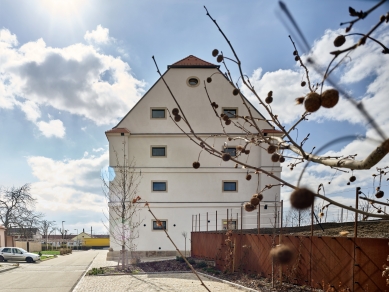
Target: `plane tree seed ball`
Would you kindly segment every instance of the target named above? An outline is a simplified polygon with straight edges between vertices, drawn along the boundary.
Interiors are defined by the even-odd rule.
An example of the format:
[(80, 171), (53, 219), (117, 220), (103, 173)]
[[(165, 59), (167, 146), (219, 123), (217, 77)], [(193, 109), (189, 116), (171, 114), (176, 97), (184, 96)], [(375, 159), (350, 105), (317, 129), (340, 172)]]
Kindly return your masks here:
[(335, 106), (338, 103), (339, 99), (339, 93), (337, 90), (333, 89), (329, 89), (329, 90), (324, 91), (321, 96), (321, 105), (326, 108), (331, 108)]
[(277, 148), (276, 146), (272, 145), (270, 145), (267, 150), (268, 154), (274, 154), (272, 153), (276, 152)]
[(306, 82), (304, 81), (301, 82), (301, 87), (304, 87), (306, 84)]
[(212, 82), (212, 78), (210, 77), (207, 78), (207, 83), (211, 83)]
[(239, 94), (239, 89), (235, 88), (232, 93), (233, 93), (234, 97), (235, 96)]
[[(256, 194), (256, 195), (260, 202), (261, 201), (263, 200), (263, 195), (261, 192), (260, 194)], [(255, 196), (255, 195), (254, 194), (254, 196)]]
[(212, 56), (215, 57), (219, 54), (219, 51), (216, 49), (215, 48), (212, 52)]
[(299, 53), (296, 51), (297, 50), (293, 51), (293, 55), (295, 56)]
[(384, 196), (384, 192), (383, 191), (379, 191), (375, 194), (376, 198), (382, 198)]
[(176, 122), (180, 122), (181, 118), (181, 116), (177, 114), (178, 115), (175, 115), (174, 119)]
[(196, 162), (193, 162), (193, 168), (198, 169), (200, 167), (200, 163), (198, 161), (194, 161)]
[(255, 210), (255, 206), (250, 203), (246, 202), (248, 203), (245, 203), (244, 208), (247, 212), (250, 212)]
[(296, 188), (292, 193), (290, 197), (290, 202), (292, 206), (293, 207), (300, 210), (309, 208), (313, 204), (315, 196), (315, 194), (310, 190), (306, 188)]
[(280, 245), (275, 246), (277, 247), (272, 248), (270, 252), (270, 256), (274, 259), (275, 263), (283, 265), (285, 265), (291, 262), (293, 258), (293, 254), (292, 249), (287, 246), (282, 244)]
[(248, 149), (246, 149), (245, 152), (246, 155), (250, 154), (250, 150)]
[(177, 115), (179, 113), (179, 109), (178, 108), (174, 108), (172, 111), (173, 116), (174, 115)]
[(219, 63), (223, 61), (223, 55), (218, 55), (217, 58), (217, 62)]
[(285, 157), (284, 156), (280, 156), (279, 161), (281, 163), (285, 162)]
[(225, 122), (226, 125), (230, 125), (231, 124), (231, 120), (229, 119), (226, 121)]
[(273, 93), (273, 91), (269, 91), (267, 96), (271, 97)]
[(223, 161), (229, 161), (231, 159), (231, 155), (228, 153), (224, 153), (222, 156)]
[(334, 45), (335, 47), (339, 47), (343, 45), (345, 43), (346, 39), (344, 35), (340, 35), (336, 37), (334, 41)]
[(251, 180), (251, 177), (253, 177), (249, 174), (246, 175), (246, 180), (249, 180), (247, 181)]
[(320, 108), (321, 104), (321, 99), (320, 95), (314, 92), (310, 92), (305, 99), (304, 104), (305, 108), (307, 112), (315, 112)]
[(258, 197), (252, 197), (250, 201), (251, 204), (255, 206), (259, 205), (260, 200), (259, 199)]
[(265, 100), (266, 103), (268, 104), (272, 103), (273, 99), (273, 97), (271, 96), (267, 96)]
[(351, 176), (349, 179), (350, 182), (354, 182), (356, 179), (356, 177), (355, 176)]
[(280, 155), (277, 153), (273, 153), (275, 154), (272, 154), (271, 158), (272, 162), (276, 163), (277, 162), (279, 161)]

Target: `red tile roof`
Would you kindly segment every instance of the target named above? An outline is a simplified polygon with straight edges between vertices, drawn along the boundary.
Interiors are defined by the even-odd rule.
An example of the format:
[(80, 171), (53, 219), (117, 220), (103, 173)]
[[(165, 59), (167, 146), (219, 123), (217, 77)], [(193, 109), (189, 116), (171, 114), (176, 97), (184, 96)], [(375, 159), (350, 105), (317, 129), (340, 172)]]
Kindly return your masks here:
[(130, 131), (126, 128), (114, 128), (110, 130), (105, 132), (106, 134), (117, 133), (130, 133)]
[(203, 67), (214, 68), (219, 68), (220, 66), (205, 61), (192, 55), (189, 55), (189, 56), (173, 64), (168, 66), (168, 68), (193, 67), (198, 67), (205, 68)]

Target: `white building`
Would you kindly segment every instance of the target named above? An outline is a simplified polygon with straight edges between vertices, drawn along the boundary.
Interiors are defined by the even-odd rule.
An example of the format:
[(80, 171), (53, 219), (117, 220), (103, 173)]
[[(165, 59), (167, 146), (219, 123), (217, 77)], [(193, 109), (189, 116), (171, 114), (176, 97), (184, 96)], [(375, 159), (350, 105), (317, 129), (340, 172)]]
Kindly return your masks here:
[[(206, 229), (206, 215), (208, 211), (209, 230), (222, 229), (227, 217), (227, 209), (232, 210), (235, 225), (240, 228), (256, 228), (256, 211), (249, 213), (245, 212), (242, 222), (240, 212), (242, 204), (247, 201), (267, 184), (275, 183), (275, 179), (259, 174), (259, 188), (256, 174), (250, 181), (246, 180), (246, 169), (235, 168), (235, 163), (231, 161), (225, 162), (207, 153), (201, 153), (199, 160), (201, 167), (195, 170), (191, 164), (198, 159), (201, 148), (190, 140), (172, 121), (167, 111), (177, 107), (161, 77), (122, 120), (113, 129), (106, 132), (110, 153), (110, 166), (115, 167), (117, 161), (113, 151), (119, 152), (125, 144), (127, 157), (136, 159), (136, 168), (141, 170), (142, 179), (137, 191), (143, 202), (148, 201), (153, 212), (166, 226), (168, 233), (182, 251), (185, 243), (182, 233), (187, 231), (189, 239), (193, 228), (198, 228), (197, 223), (192, 222), (192, 215), (201, 214), (201, 231)], [(204, 81), (212, 74), (212, 82), (207, 87), (211, 100), (217, 102), (219, 114), (224, 111), (234, 112), (238, 115), (244, 116), (249, 114), (240, 97), (232, 94), (234, 87), (221, 72), (218, 66), (192, 56), (189, 56), (169, 66), (163, 76), (179, 103), (195, 132), (204, 138), (213, 135), (222, 134), (222, 127), (209, 102), (204, 89)], [(137, 250), (150, 254), (175, 252), (174, 247), (144, 207), (139, 216), (144, 220), (139, 228), (139, 238), (137, 242)], [(281, 171), (280, 163), (272, 163), (268, 152), (258, 147), (252, 147), (248, 158), (251, 164), (258, 165), (280, 177)], [(273, 202), (280, 197), (280, 187), (274, 187), (264, 193), (264, 201), (269, 201), (269, 209), (261, 208), (261, 226), (270, 227), (270, 221), (265, 218), (274, 218)], [(206, 140), (221, 151), (224, 143), (228, 143), (228, 148), (233, 148), (239, 145), (239, 141), (228, 141), (224, 138), (215, 136)], [(266, 121), (257, 121), (266, 136), (279, 134)], [(243, 131), (231, 125), (226, 127), (226, 131), (233, 137), (242, 136)], [(247, 100), (254, 117), (264, 118)], [(111, 248), (115, 251), (120, 250), (120, 246), (111, 239)], [(187, 132), (188, 128), (182, 121), (178, 124)], [(246, 162), (247, 155), (243, 155), (239, 159)], [(216, 222), (216, 210), (219, 216)], [(237, 217), (235, 210), (240, 210)], [(187, 240), (187, 248), (191, 244)]]

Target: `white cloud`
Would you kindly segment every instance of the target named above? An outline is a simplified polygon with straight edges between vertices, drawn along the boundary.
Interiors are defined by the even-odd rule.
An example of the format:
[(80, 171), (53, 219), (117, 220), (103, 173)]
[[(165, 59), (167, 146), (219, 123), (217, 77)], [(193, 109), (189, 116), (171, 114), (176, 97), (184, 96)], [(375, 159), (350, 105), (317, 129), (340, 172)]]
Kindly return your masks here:
[(101, 186), (100, 171), (108, 162), (108, 151), (97, 157), (84, 157), (80, 159), (76, 159), (60, 161), (45, 157), (39, 156), (29, 157), (27, 161), (32, 170), (32, 173), (39, 181), (31, 184), (32, 193), (38, 200), (39, 211), (43, 212), (48, 211), (67, 212), (72, 211), (85, 212), (90, 211), (99, 212), (106, 207), (104, 196), (101, 192)]
[(28, 101), (25, 112), (28, 119), (38, 118), (36, 107), (33, 114), (33, 104), (39, 107), (50, 106), (60, 111), (64, 111), (90, 119), (98, 125), (114, 124), (118, 122), (140, 98), (144, 91), (145, 83), (133, 77), (129, 65), (118, 58), (100, 53), (91, 45), (76, 44), (63, 48), (55, 48), (47, 46), (43, 40), (39, 40), (23, 44), (20, 48), (1, 45), (2, 53), (0, 60), (0, 107), (10, 109), (21, 103), (16, 100)]
[(57, 119), (58, 120), (50, 120), (49, 122), (45, 122), (43, 121), (37, 122), (37, 125), (42, 134), (46, 137), (54, 137), (63, 138), (65, 135), (65, 128), (63, 125), (62, 121)]
[(84, 36), (84, 39), (89, 42), (99, 44), (107, 44), (114, 40), (114, 38), (110, 37), (109, 34), (109, 29), (107, 28), (102, 27), (101, 25), (97, 25), (96, 30), (92, 30), (91, 32), (87, 31)]
[(7, 29), (0, 29), (0, 43), (4, 43), (2, 44), (0, 44), (0, 48), (2, 45), (9, 46), (17, 46), (18, 44), (17, 38), (15, 34), (13, 34)]
[[(352, 92), (348, 92), (355, 100), (361, 100), (367, 109), (375, 119), (389, 121), (388, 117), (383, 113), (381, 105), (387, 104), (387, 93), (389, 89), (389, 60), (387, 56), (381, 53), (382, 48), (372, 41), (368, 42), (363, 46), (357, 48), (334, 72), (331, 77), (340, 86), (357, 84), (367, 77), (371, 77), (375, 80), (369, 85), (366, 92), (359, 96)], [(295, 98), (306, 95), (309, 91), (307, 86), (301, 88), (300, 84), (305, 72), (296, 61), (296, 70), (279, 70), (262, 74), (262, 68), (256, 69), (250, 77), (251, 82), (259, 95), (264, 99), (269, 91), (273, 91), (274, 100), (271, 106), (273, 113), (277, 114), (282, 123), (292, 123), (302, 116), (304, 109), (303, 105), (295, 106)], [(321, 108), (316, 112), (309, 116), (309, 120), (321, 121), (326, 120), (349, 121), (347, 122), (365, 124), (366, 120), (351, 103), (341, 96), (339, 103), (332, 109)], [(333, 44), (335, 37), (340, 34), (340, 30), (335, 31), (327, 30), (323, 36), (315, 42), (310, 55), (324, 72), (326, 66), (331, 60), (333, 56), (328, 53), (337, 49)], [(256, 99), (247, 88), (242, 87), (242, 91), (261, 112), (266, 115), (266, 110), (260, 108)], [(313, 83), (321, 82), (322, 77), (310, 66), (310, 78)], [(379, 30), (380, 38), (384, 43), (389, 41), (389, 31)], [(347, 37), (345, 47), (355, 42), (358, 38)], [(324, 90), (330, 86), (325, 83)], [(303, 56), (304, 61), (308, 56)]]

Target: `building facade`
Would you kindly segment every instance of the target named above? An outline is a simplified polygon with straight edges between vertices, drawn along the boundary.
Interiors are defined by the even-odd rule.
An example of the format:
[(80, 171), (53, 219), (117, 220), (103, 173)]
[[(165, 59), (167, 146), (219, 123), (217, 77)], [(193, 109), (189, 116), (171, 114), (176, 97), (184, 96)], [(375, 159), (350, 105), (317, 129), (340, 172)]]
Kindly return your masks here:
[[(156, 222), (145, 207), (140, 211), (138, 219), (142, 222), (138, 229), (139, 237), (136, 241), (137, 251), (150, 254), (175, 252), (174, 247), (163, 232), (164, 227), (180, 250), (189, 249), (190, 232), (196, 230), (220, 230), (227, 227), (227, 216), (229, 216), (231, 228), (255, 228), (258, 220), (256, 211), (241, 213), (243, 203), (249, 201), (252, 196), (268, 184), (275, 183), (274, 179), (265, 175), (253, 175), (251, 180), (246, 180), (247, 170), (240, 167), (235, 168), (235, 163), (231, 161), (226, 162), (205, 152), (185, 135), (169, 116), (169, 111), (177, 107), (161, 77), (133, 108), (113, 129), (105, 132), (109, 143), (110, 160), (109, 165), (113, 168), (119, 164), (123, 165), (122, 157), (134, 158), (137, 170), (141, 171), (142, 178), (138, 188), (138, 194), (141, 198), (141, 202), (148, 202), (152, 211), (162, 223)], [(210, 104), (204, 88), (204, 81), (212, 75), (212, 82), (206, 85), (211, 100), (218, 104), (217, 112), (228, 114), (234, 122), (234, 115), (245, 116), (249, 114), (240, 97), (232, 94), (234, 87), (219, 69), (219, 66), (209, 63), (193, 56), (189, 56), (169, 66), (163, 76), (177, 100), (194, 131), (217, 149), (234, 154), (237, 146), (242, 145), (239, 139), (228, 141), (223, 135), (223, 129)], [(269, 153), (259, 147), (251, 147), (249, 155), (244, 154), (238, 158), (243, 162), (249, 161), (250, 165), (258, 165), (280, 177), (281, 171), (280, 163), (272, 163)], [(270, 227), (274, 212), (274, 202), (280, 199), (280, 189), (278, 185), (265, 192), (264, 204), (268, 204), (267, 209), (261, 208), (261, 226)], [(280, 134), (266, 122), (261, 114), (244, 98), (245, 102), (250, 106), (253, 117), (258, 118), (257, 122), (265, 135), (275, 135)], [(223, 122), (226, 132), (233, 138), (244, 136), (244, 131), (232, 125), (227, 126)], [(120, 245), (111, 237), (111, 248), (115, 251), (120, 251)], [(178, 124), (185, 132), (189, 132), (188, 126), (181, 120)], [(201, 164), (198, 169), (194, 169), (192, 163), (198, 160)], [(120, 219), (111, 217), (111, 221)]]

